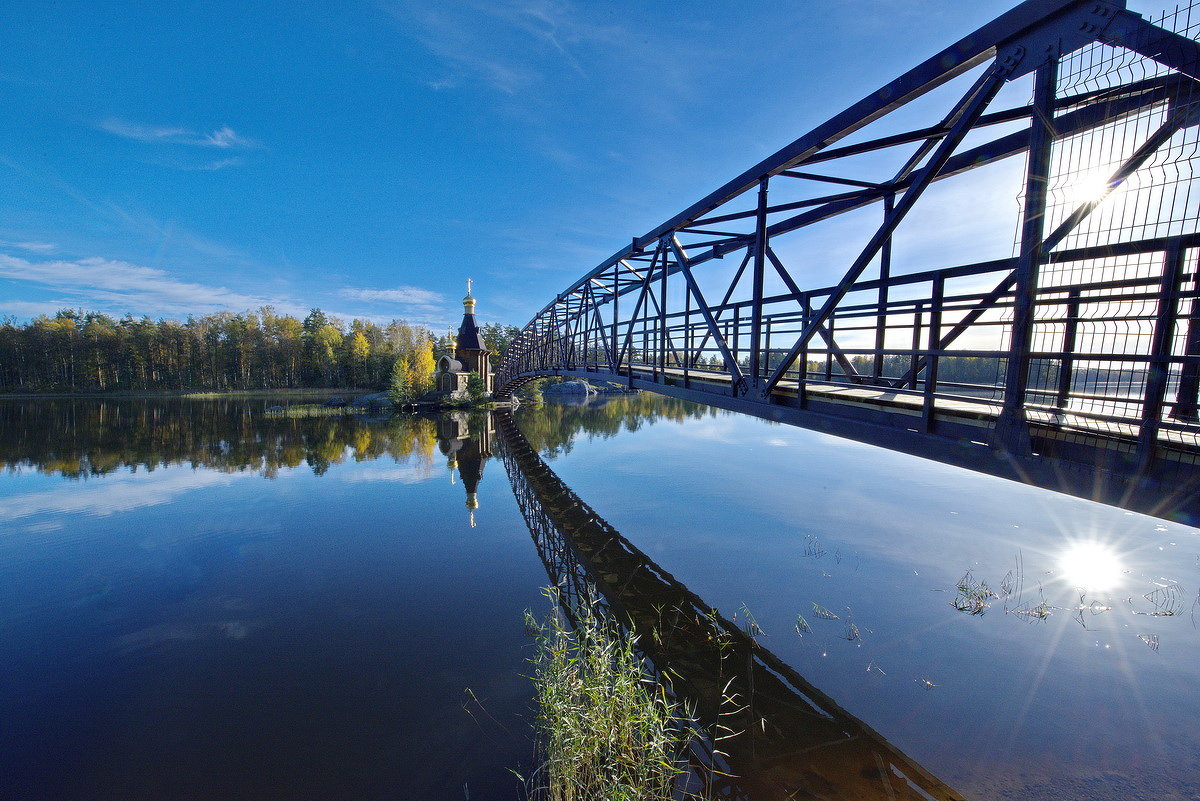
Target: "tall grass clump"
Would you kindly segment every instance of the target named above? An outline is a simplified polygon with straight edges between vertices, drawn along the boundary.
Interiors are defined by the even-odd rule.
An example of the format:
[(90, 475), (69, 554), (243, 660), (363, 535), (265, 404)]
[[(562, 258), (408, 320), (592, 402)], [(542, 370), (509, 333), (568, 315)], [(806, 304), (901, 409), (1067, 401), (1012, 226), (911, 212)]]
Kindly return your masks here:
[(361, 410), (348, 407), (329, 407), (313, 404), (299, 404), (277, 409), (268, 409), (263, 412), (264, 417), (289, 418), (332, 417), (343, 416), (362, 412)]
[(687, 740), (677, 706), (661, 687), (646, 677), (635, 637), (597, 616), (587, 603), (572, 612), (576, 622), (572, 627), (557, 607), (540, 623), (527, 611), (527, 623), (536, 634), (538, 644), (533, 677), (538, 707), (536, 722), (539, 738), (538, 768), (530, 783), (531, 796), (539, 801), (670, 801), (683, 770), (681, 756)]

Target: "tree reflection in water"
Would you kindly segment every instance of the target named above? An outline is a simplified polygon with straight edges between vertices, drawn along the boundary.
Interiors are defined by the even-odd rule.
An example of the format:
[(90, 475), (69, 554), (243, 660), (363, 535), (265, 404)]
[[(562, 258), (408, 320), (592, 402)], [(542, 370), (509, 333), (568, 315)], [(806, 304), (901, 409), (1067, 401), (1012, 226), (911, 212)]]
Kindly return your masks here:
[(254, 471), (271, 478), (280, 470), (307, 465), (319, 476), (335, 464), (391, 457), (402, 463), (415, 459), (431, 462), (436, 446), (435, 422), (430, 418), (408, 415), (377, 419), (346, 417), (295, 418), (267, 417), (260, 413), (269, 402), (244, 400), (79, 400), (0, 401), (0, 469), (27, 469), (74, 478), (102, 475), (124, 468), (153, 470), (158, 467), (178, 464), (220, 471)]
[[(272, 478), (279, 470), (307, 465), (320, 476), (332, 465), (388, 457), (404, 462), (414, 459), (432, 460), (437, 444), (437, 415), (398, 415), (391, 417), (340, 416), (296, 418), (263, 416), (262, 412), (273, 400), (110, 399), (75, 399), (0, 400), (0, 469), (26, 469), (73, 478), (103, 475), (123, 468), (148, 469), (177, 464), (222, 471), (255, 471)], [(648, 396), (623, 396), (597, 399), (580, 406), (551, 404), (532, 413), (517, 411), (529, 425), (528, 437), (538, 448), (552, 453), (569, 452), (577, 435), (608, 437), (623, 431), (634, 431), (660, 417), (670, 420), (728, 414), (702, 405)]]

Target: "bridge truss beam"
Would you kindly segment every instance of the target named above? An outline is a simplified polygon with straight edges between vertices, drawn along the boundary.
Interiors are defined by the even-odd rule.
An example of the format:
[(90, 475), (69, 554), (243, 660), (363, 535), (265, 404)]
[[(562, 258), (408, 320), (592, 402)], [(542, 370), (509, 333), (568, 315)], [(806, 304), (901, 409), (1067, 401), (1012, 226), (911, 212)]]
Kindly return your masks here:
[[(1152, 23), (1126, 10), (1122, 0), (1029, 0), (854, 104), (614, 254), (554, 298), (521, 332), (497, 372), (501, 396), (538, 375), (590, 375), (811, 426), (817, 413), (848, 429), (877, 426), (958, 443), (980, 442), (1012, 462), (1051, 452), (1128, 475), (1152, 471), (1199, 476), (1200, 304), (1200, 211), (1190, 199), (1200, 142), (1200, 49), (1182, 20), (1190, 8)], [(941, 225), (949, 187), (974, 198), (971, 213), (1005, 217), (996, 227), (1018, 232), (1011, 257), (950, 266), (896, 238)], [(814, 263), (828, 263), (830, 225), (843, 240), (850, 225), (866, 235), (835, 282), (804, 289), (798, 277), (814, 275)], [(1021, 196), (1018, 218), (1007, 219), (995, 197)], [(1031, 83), (1031, 102), (1011, 103), (1018, 81)], [(958, 82), (966, 84), (939, 113), (938, 104)], [(995, 189), (998, 174), (1010, 181), (1010, 189)], [(921, 123), (916, 112), (938, 116)]]

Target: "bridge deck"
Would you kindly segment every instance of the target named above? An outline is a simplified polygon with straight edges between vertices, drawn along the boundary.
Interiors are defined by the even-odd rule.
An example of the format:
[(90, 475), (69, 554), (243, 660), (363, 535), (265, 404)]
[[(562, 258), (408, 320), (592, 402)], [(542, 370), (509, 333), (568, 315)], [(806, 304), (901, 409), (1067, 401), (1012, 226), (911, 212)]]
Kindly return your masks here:
[[(1028, 422), (1044, 437), (1083, 435), (1094, 437), (1116, 451), (1129, 452), (1137, 442), (1140, 426), (1138, 421), (1123, 422), (1103, 419), (1068, 409), (1026, 408)], [(926, 400), (921, 392), (818, 380), (806, 380), (804, 389), (806, 400), (819, 400), (843, 406), (881, 409), (915, 418), (923, 417)], [(938, 397), (930, 398), (936, 420), (959, 423), (989, 430), (994, 427), (1002, 408), (1000, 402), (990, 398)], [(659, 383), (655, 376), (661, 375), (670, 380), (687, 381), (686, 385), (707, 384), (728, 394), (731, 383), (730, 374), (718, 371), (655, 367), (650, 365), (633, 365), (632, 377)], [(1157, 432), (1158, 444), (1166, 450), (1160, 456), (1190, 463), (1200, 463), (1200, 452), (1196, 451), (1195, 432), (1165, 428)], [(775, 402), (795, 402), (799, 397), (799, 381), (783, 380), (771, 394)], [(981, 433), (980, 439), (985, 440), (988, 435)]]

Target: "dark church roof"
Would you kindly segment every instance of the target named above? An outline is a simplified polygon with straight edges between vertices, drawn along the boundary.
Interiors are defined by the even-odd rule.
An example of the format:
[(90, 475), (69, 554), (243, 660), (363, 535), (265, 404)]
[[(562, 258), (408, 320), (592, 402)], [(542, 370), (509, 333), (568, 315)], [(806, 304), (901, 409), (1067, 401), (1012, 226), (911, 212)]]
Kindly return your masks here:
[(449, 356), (447, 355), (441, 357), (440, 364), (441, 368), (448, 372), (463, 372), (463, 365), (460, 361)]
[(487, 349), (482, 339), (474, 314), (465, 313), (457, 335), (457, 348), (461, 350), (475, 350), (482, 351)]

